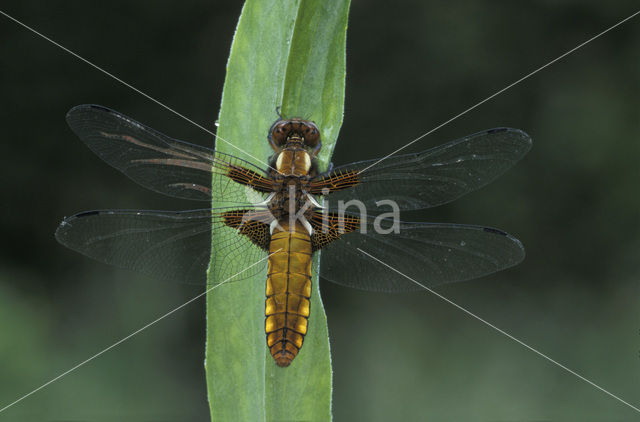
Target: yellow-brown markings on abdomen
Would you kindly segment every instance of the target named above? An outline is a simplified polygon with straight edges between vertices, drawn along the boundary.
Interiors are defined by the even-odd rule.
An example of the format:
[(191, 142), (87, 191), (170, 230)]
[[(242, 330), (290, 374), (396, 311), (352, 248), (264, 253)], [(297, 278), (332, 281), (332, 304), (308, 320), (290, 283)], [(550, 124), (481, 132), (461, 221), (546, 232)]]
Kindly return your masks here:
[(294, 227), (289, 228), (288, 222), (280, 222), (282, 230), (276, 228), (271, 237), (268, 265), (268, 276), (266, 286), (265, 330), (269, 349), (278, 366), (289, 366), (291, 362), (297, 355), (302, 346), (308, 327), (308, 319), (310, 311), (312, 250), (310, 236), (303, 226), (297, 222)]

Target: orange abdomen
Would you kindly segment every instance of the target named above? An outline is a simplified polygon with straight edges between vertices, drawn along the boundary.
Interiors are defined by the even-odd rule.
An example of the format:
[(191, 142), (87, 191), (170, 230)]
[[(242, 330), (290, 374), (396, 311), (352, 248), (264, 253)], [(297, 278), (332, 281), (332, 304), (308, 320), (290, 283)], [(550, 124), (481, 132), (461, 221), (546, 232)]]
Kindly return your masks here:
[(271, 237), (268, 265), (268, 276), (266, 286), (266, 292), (265, 329), (267, 337), (267, 345), (278, 366), (289, 366), (300, 350), (307, 332), (310, 309), (312, 252), (310, 235), (297, 221), (294, 227), (289, 227), (288, 223), (281, 222), (281, 228), (276, 228)]

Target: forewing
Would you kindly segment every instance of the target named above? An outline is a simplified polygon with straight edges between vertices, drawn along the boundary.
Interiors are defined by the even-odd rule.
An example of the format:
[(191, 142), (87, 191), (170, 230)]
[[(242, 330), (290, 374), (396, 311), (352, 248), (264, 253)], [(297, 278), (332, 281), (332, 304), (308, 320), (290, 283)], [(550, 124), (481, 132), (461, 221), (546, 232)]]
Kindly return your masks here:
[(213, 187), (226, 202), (244, 204), (250, 203), (244, 190), (227, 189), (228, 185), (247, 179), (255, 181), (265, 174), (264, 170), (244, 160), (204, 147), (191, 144), (173, 139), (113, 110), (98, 105), (81, 105), (70, 110), (67, 115), (67, 121), (70, 127), (89, 148), (107, 163), (116, 168), (142, 186), (160, 193), (180, 198), (207, 201), (211, 200), (212, 173), (223, 175)]
[(360, 230), (345, 234), (322, 249), (321, 260), (321, 276), (335, 283), (364, 290), (388, 292), (411, 291), (424, 289), (417, 282), (427, 287), (481, 277), (514, 266), (524, 259), (524, 248), (517, 239), (497, 229), (467, 225), (399, 222), (399, 233), (379, 234), (371, 221), (366, 226), (366, 234)]
[[(319, 194), (323, 187), (331, 192), (325, 198), (330, 209), (339, 209), (339, 201), (361, 200), (370, 215), (389, 211), (389, 207), (379, 207), (375, 202), (383, 200), (391, 200), (396, 202), (401, 210), (413, 210), (434, 207), (454, 200), (491, 182), (502, 174), (527, 153), (531, 146), (531, 138), (521, 130), (506, 128), (497, 128), (471, 135), (419, 153), (393, 156), (380, 160), (369, 160), (338, 167), (331, 174), (311, 183), (315, 194)], [(353, 212), (357, 208), (348, 208)]]
[[(252, 243), (248, 237), (238, 234), (236, 229), (224, 225), (224, 214), (232, 209), (222, 209), (187, 211), (182, 212), (110, 210), (84, 212), (65, 219), (56, 231), (56, 239), (62, 244), (93, 259), (112, 265), (141, 272), (160, 280), (202, 285), (206, 284), (206, 273), (211, 257), (211, 245), (212, 239), (220, 244), (217, 252), (222, 259), (213, 260), (225, 266), (223, 274), (236, 275), (230, 281), (245, 279), (263, 270), (266, 265), (266, 252)], [(225, 281), (215, 279), (215, 284)]]

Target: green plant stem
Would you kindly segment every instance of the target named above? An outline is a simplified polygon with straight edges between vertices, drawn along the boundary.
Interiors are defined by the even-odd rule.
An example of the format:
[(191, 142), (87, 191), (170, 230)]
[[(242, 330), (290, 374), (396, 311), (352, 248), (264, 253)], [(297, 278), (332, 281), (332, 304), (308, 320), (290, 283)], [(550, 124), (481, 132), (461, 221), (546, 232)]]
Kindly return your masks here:
[[(320, 156), (320, 168), (327, 167), (342, 121), (345, 77), (345, 42), (349, 0), (306, 0), (292, 1), (250, 0), (245, 3), (235, 35), (228, 63), (217, 135), (249, 154), (244, 154), (223, 141), (216, 141), (216, 149), (250, 161), (264, 168), (253, 156), (266, 162), (271, 152), (267, 140), (267, 130), (277, 118), (276, 108), (280, 106), (284, 117), (304, 117), (316, 121), (321, 131), (324, 146)], [(211, 414), (214, 421), (331, 420), (331, 364), (327, 323), (319, 292), (317, 269), (320, 260), (317, 255), (314, 260), (314, 272), (309, 331), (299, 355), (288, 368), (278, 368), (267, 350), (264, 329), (265, 273), (237, 282), (231, 282), (213, 290), (207, 297), (207, 328), (206, 373)], [(209, 270), (209, 284), (216, 284), (232, 275), (225, 272), (223, 263), (213, 260)], [(213, 236), (212, 247), (214, 252), (221, 252), (224, 236)], [(214, 194), (213, 207), (224, 206), (224, 198)], [(227, 236), (239, 236), (230, 229)], [(219, 259), (224, 259), (221, 253), (213, 253)]]

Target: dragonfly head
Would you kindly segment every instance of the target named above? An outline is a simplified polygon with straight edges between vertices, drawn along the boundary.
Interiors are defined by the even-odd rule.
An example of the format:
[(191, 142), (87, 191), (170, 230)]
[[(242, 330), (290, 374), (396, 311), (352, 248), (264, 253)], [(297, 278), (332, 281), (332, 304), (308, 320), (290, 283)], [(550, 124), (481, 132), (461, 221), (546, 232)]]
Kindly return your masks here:
[(275, 152), (279, 153), (282, 149), (287, 147), (287, 144), (291, 145), (300, 144), (304, 147), (312, 150), (312, 155), (316, 156), (321, 147), (320, 136), (320, 131), (314, 122), (298, 118), (290, 119), (279, 119), (271, 126), (268, 137), (270, 145)]

